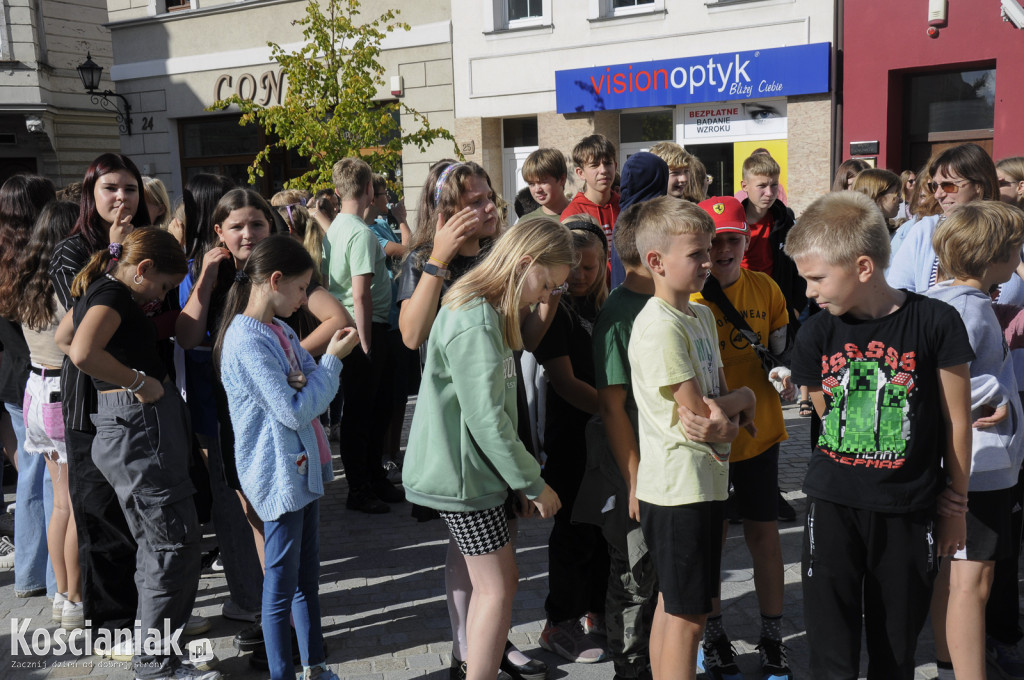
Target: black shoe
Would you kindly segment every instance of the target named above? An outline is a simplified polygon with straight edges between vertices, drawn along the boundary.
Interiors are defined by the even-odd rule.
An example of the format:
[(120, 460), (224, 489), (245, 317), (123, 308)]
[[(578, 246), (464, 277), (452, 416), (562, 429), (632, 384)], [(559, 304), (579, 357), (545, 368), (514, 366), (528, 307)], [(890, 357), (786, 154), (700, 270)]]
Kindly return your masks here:
[(778, 520), (788, 522), (796, 520), (796, 510), (789, 504), (780, 491), (778, 493)]
[[(452, 654), (449, 676), (449, 680), (466, 680), (467, 674), (467, 667), (466, 662), (460, 661)], [(512, 676), (499, 668), (497, 675), (497, 680), (513, 680)]]
[[(247, 626), (237, 633), (233, 640), (233, 646), (240, 651), (244, 652), (253, 651), (258, 647), (262, 647), (264, 644), (263, 634), (261, 625), (258, 621), (255, 623)], [(263, 654), (266, 654), (265, 649)]]
[[(269, 670), (269, 664), (265, 645), (262, 644), (255, 648), (249, 658), (249, 662), (251, 667), (261, 670)], [(301, 666), (301, 655), (294, 627), (291, 632), (292, 661), (295, 666)], [(323, 647), (325, 660), (329, 652), (327, 645), (325, 640)]]
[(372, 493), (379, 499), (387, 503), (400, 503), (405, 501), (404, 491), (385, 478), (375, 481), (371, 486)]
[(509, 649), (515, 649), (511, 641), (506, 641), (505, 649), (500, 664), (500, 669), (508, 674), (514, 680), (544, 680), (547, 678), (548, 668), (544, 662), (536, 659), (530, 659), (526, 664), (520, 665), (514, 664), (508, 657)]
[(383, 514), (390, 511), (390, 507), (370, 491), (350, 491), (346, 501), (346, 508), (348, 509), (370, 514)]

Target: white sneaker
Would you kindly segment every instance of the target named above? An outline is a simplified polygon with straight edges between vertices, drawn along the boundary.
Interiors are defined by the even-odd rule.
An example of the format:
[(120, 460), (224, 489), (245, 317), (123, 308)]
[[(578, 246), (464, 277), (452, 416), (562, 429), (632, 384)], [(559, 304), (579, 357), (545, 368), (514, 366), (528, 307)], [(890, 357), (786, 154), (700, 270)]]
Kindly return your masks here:
[(82, 602), (75, 603), (68, 600), (64, 600), (61, 618), (61, 627), (65, 630), (70, 631), (84, 627), (84, 607)]
[(114, 644), (112, 648), (106, 646), (103, 640), (96, 641), (93, 651), (94, 655), (104, 658), (108, 658), (114, 661), (132, 661), (134, 657), (134, 646), (132, 638), (126, 640), (120, 641)]
[(6, 536), (0, 536), (0, 569), (9, 570), (14, 568), (15, 556), (15, 548), (13, 542)]
[(61, 593), (55, 593), (52, 604), (52, 621), (56, 623), (60, 624), (62, 620), (63, 606), (67, 598), (65, 594)]
[(209, 619), (200, 615), (193, 614), (189, 618), (183, 629), (183, 634), (190, 637), (202, 634), (210, 630), (212, 625)]

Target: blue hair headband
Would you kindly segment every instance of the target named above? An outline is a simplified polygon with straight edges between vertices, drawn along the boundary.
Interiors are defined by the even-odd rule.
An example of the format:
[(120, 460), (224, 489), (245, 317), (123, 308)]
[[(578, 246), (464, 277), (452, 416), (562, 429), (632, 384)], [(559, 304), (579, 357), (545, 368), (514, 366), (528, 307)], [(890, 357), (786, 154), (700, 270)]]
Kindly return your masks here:
[(465, 164), (463, 163), (452, 163), (443, 170), (436, 183), (433, 196), (435, 207), (438, 204), (443, 187), (450, 173), (456, 168)]

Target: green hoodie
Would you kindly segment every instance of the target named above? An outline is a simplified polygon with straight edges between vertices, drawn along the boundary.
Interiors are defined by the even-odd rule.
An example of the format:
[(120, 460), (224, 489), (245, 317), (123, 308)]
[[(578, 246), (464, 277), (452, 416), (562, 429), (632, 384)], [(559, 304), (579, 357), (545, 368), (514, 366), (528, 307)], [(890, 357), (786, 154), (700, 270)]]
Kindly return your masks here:
[(545, 488), (539, 465), (517, 437), (517, 403), (516, 364), (512, 353), (502, 338), (500, 317), (489, 303), (471, 302), (455, 309), (445, 306), (437, 313), (427, 344), (426, 361), (411, 429), (403, 470), (403, 479), (407, 500), (424, 506), (445, 511), (476, 511), (496, 507), (504, 503), (508, 488), (524, 491), (529, 498), (536, 498)]

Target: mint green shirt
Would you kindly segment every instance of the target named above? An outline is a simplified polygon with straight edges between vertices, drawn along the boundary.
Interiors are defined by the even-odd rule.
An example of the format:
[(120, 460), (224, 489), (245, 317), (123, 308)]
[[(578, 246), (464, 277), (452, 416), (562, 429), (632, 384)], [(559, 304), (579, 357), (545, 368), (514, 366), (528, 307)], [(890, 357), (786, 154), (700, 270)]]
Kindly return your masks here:
[(371, 274), (372, 323), (387, 323), (392, 298), (391, 283), (385, 261), (385, 255), (375, 235), (361, 219), (351, 214), (339, 213), (328, 230), (323, 251), (327, 257), (328, 289), (354, 316), (352, 277)]
[(426, 347), (426, 361), (410, 432), (403, 470), (403, 483), (408, 501), (443, 511), (474, 511), (497, 507), (505, 501), (508, 488), (525, 491), (528, 497), (536, 498), (545, 488), (539, 465), (517, 436), (517, 376), (514, 356), (502, 337), (500, 317), (490, 304), (472, 301), (455, 310), (443, 305), (434, 321)]

